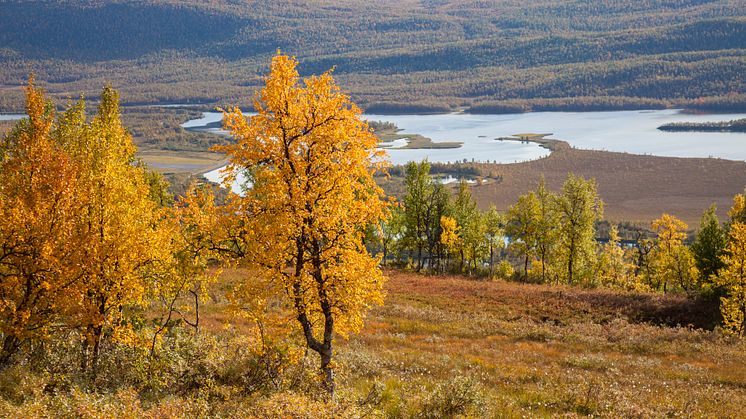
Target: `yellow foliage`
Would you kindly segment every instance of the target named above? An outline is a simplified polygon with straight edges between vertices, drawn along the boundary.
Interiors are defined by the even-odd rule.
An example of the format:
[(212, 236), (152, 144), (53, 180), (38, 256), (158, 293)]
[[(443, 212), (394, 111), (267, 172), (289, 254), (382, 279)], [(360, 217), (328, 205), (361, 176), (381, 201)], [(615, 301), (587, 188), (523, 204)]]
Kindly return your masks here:
[(615, 225), (611, 227), (610, 234), (610, 240), (602, 247), (598, 260), (599, 267), (598, 274), (598, 279), (601, 284), (608, 287), (639, 291), (646, 289), (634, 274), (634, 265), (628, 262), (625, 258), (625, 254), (624, 250), (620, 245), (618, 231)]
[[(509, 261), (505, 260), (501, 260), (496, 266), (493, 275), (498, 278), (505, 279), (509, 279), (513, 277), (515, 270), (513, 266)], [(541, 264), (537, 260), (535, 263)], [(532, 264), (532, 268), (531, 273), (534, 269)], [(541, 272), (539, 270), (539, 275)], [(541, 266), (538, 267), (541, 269)]]
[(649, 263), (652, 268), (653, 275), (651, 279), (656, 287), (662, 287), (665, 293), (668, 289), (669, 285), (678, 286), (688, 292), (692, 292), (698, 285), (699, 273), (691, 250), (682, 243), (686, 236), (687, 224), (672, 215), (664, 214), (658, 219), (652, 222), (652, 227), (657, 234), (655, 246), (650, 255)]
[(73, 285), (80, 274), (79, 248), (86, 242), (76, 235), (77, 214), (80, 209), (80, 202), (73, 192), (80, 186), (77, 177), (79, 167), (53, 140), (54, 108), (44, 97), (43, 92), (34, 86), (32, 77), (26, 90), (28, 118), (20, 121), (4, 142), (0, 164), (0, 267), (0, 332), (4, 339), (0, 363), (4, 363), (22, 340), (44, 338), (48, 327), (60, 321), (66, 309), (75, 306), (76, 294)]
[(738, 194), (734, 196), (734, 201), (733, 205), (729, 211), (728, 214), (731, 219), (739, 219), (746, 211), (746, 196), (743, 194)]
[(32, 78), (27, 89), (27, 119), (20, 121), (5, 141), (0, 171), (0, 240), (3, 263), (0, 267), (0, 331), (4, 338), (0, 363), (4, 363), (23, 340), (44, 338), (49, 326), (66, 326), (84, 331), (85, 346), (92, 346), (91, 360), (95, 363), (101, 338), (106, 328), (110, 328), (118, 341), (133, 345), (138, 339), (123, 319), (128, 307), (144, 305), (151, 280), (171, 258), (172, 230), (165, 227), (166, 215), (151, 198), (143, 167), (135, 163), (133, 141), (121, 123), (117, 93), (109, 87), (104, 88), (97, 115), (88, 123), (83, 99), (55, 118), (53, 105), (45, 100), (42, 91), (34, 87)]
[(455, 219), (451, 217), (446, 216), (442, 216), (440, 220), (441, 231), (441, 235), (440, 239), (441, 243), (448, 249), (453, 249), (457, 247), (460, 239), (459, 234), (459, 227)]
[(344, 336), (361, 328), (364, 314), (371, 305), (382, 303), (384, 278), (377, 258), (370, 256), (363, 245), (365, 226), (379, 224), (385, 213), (383, 193), (373, 180), (373, 173), (384, 166), (381, 152), (376, 151), (377, 139), (360, 116), (362, 111), (341, 93), (330, 72), (300, 80), (294, 59), (278, 54), (272, 60), (270, 73), (254, 104), (257, 115), (247, 119), (238, 108), (224, 114), (224, 125), (238, 141), (235, 145), (220, 147), (229, 157), (227, 182), (234, 181), (238, 172), (245, 172), (253, 183), (242, 198), (237, 198), (236, 215), (245, 229), (246, 259), (262, 277), (281, 284), (301, 326), (308, 346), (322, 356), (322, 365), (329, 379), (332, 342), (335, 333)]
[(725, 266), (716, 279), (716, 284), (724, 288), (727, 295), (721, 298), (721, 310), (725, 330), (739, 336), (743, 336), (746, 328), (746, 224), (737, 222), (732, 224), (726, 250), (721, 257)]
[(105, 328), (116, 328), (123, 324), (124, 307), (144, 305), (152, 274), (163, 262), (170, 259), (171, 230), (162, 228), (163, 213), (151, 198), (143, 167), (134, 164), (135, 147), (130, 136), (121, 123), (118, 94), (110, 86), (103, 89), (97, 114), (90, 123), (86, 122), (85, 108), (82, 101), (63, 115), (64, 128), (57, 131), (57, 140), (79, 165), (77, 188), (73, 193), (81, 206), (76, 215), (77, 222), (75, 234), (83, 244), (77, 251), (81, 258), (82, 271), (76, 284), (80, 297), (80, 306), (76, 308), (69, 322), (85, 329), (86, 343), (92, 347), (92, 363), (95, 364), (100, 339)]

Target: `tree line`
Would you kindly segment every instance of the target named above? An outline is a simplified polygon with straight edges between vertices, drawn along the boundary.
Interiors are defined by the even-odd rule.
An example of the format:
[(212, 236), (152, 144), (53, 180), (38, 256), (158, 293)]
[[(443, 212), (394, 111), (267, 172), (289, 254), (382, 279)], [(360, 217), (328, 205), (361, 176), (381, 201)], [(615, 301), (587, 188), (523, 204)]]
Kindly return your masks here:
[(400, 203), (393, 208), (391, 218), (370, 234), (369, 243), (371, 250), (382, 254), (384, 263), (421, 272), (463, 274), (480, 277), (493, 277), (548, 284), (565, 284), (645, 292), (682, 292), (693, 298), (703, 296), (720, 299), (724, 328), (743, 336), (746, 300), (742, 291), (746, 278), (743, 272), (744, 221), (744, 194), (736, 195), (727, 223), (719, 223), (713, 206), (704, 213), (698, 230), (691, 243), (687, 243), (688, 225), (674, 216), (666, 213), (651, 223), (652, 235), (638, 234), (634, 241), (621, 242), (617, 225), (611, 225), (607, 240), (600, 240), (597, 227), (603, 216), (603, 202), (598, 195), (595, 181), (570, 174), (559, 192), (548, 191), (542, 179), (536, 189), (522, 196), (503, 214), (495, 209), (480, 210), (471, 196), (468, 184), (462, 179), (454, 196), (447, 187), (430, 176), (430, 163), (408, 163), (404, 170), (406, 190)]
[[(321, 1), (278, 6), (264, 3), (235, 4), (228, 2), (179, 2), (155, 0), (140, 3), (87, 1), (73, 4), (6, 2), (0, 16), (7, 24), (0, 28), (0, 39), (6, 47), (0, 54), (0, 84), (18, 85), (32, 68), (46, 79), (59, 84), (60, 99), (87, 87), (80, 80), (111, 79), (132, 103), (198, 103), (211, 105), (235, 103), (262, 86), (259, 75), (265, 62), (278, 48), (302, 58), (301, 74), (314, 74), (334, 66), (356, 101), (370, 112), (443, 112), (472, 107), (474, 111), (630, 109), (656, 107), (692, 107), (705, 110), (743, 110), (743, 40), (745, 28), (742, 10), (733, 3), (689, 2), (644, 2), (637, 12), (624, 12), (609, 3), (593, 7), (550, 0), (529, 9), (504, 2), (487, 2), (475, 7), (469, 3), (447, 1), (430, 8), (414, 2), (373, 10), (367, 2), (354, 1), (339, 9), (326, 7)], [(23, 97), (12, 90), (0, 97), (0, 108), (20, 109)], [(118, 59), (132, 64), (128, 72), (111, 72)], [(304, 27), (304, 32), (290, 31), (287, 27)]]
[(746, 119), (738, 119), (736, 120), (717, 122), (703, 122), (699, 123), (687, 122), (678, 122), (665, 124), (659, 127), (658, 130), (679, 132), (684, 131), (709, 132), (746, 132)]

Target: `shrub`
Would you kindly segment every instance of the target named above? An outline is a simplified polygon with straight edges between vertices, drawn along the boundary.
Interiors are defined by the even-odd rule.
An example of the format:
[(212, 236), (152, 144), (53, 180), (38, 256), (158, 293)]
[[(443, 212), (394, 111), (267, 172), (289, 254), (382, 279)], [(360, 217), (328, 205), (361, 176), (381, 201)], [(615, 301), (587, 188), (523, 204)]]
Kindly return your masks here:
[(461, 415), (478, 417), (482, 417), (486, 415), (484, 398), (478, 382), (470, 377), (458, 376), (453, 379), (438, 385), (430, 395), (425, 400), (420, 411), (416, 416), (420, 418), (434, 418), (455, 417)]
[(494, 277), (504, 279), (510, 279), (514, 276), (515, 271), (511, 263), (506, 260), (501, 260), (495, 267), (494, 273)]

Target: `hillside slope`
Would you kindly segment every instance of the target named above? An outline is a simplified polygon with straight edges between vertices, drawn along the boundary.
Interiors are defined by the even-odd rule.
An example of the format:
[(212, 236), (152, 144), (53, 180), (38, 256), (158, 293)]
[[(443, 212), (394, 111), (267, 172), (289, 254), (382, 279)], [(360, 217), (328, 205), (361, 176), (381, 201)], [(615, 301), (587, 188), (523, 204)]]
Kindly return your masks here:
[(335, 67), (338, 78), (354, 99), (374, 110), (442, 110), (479, 104), (482, 111), (529, 109), (536, 106), (573, 107), (591, 104), (607, 108), (634, 107), (690, 106), (743, 109), (746, 92), (746, 12), (739, 1), (663, 0), (597, 2), (544, 0), (527, 3), (512, 0), (468, 1), (314, 0), (277, 3), (258, 1), (67, 1), (5, 1), (0, 9), (0, 109), (18, 108), (20, 93), (9, 87), (18, 86), (31, 70), (52, 84), (51, 91), (60, 95), (84, 91), (106, 79), (113, 82), (130, 102), (179, 102), (232, 103), (251, 94), (265, 68), (269, 56), (279, 49), (299, 57), (305, 73), (316, 73)]

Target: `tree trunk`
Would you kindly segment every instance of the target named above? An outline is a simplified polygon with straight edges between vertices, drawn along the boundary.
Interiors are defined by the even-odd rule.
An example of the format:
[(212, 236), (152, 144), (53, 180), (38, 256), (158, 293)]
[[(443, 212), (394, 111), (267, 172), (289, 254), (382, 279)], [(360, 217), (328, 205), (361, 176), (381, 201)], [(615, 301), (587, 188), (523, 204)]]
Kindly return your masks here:
[(324, 386), (328, 393), (329, 393), (330, 397), (334, 397), (335, 388), (334, 377), (334, 373), (331, 367), (332, 354), (333, 354), (331, 345), (330, 343), (328, 350), (324, 350), (320, 353), (321, 363), (321, 369), (323, 377), (324, 382)]
[(199, 334), (200, 312), (199, 294), (193, 290), (189, 290), (193, 295), (194, 299), (195, 315), (195, 324), (194, 322), (195, 335)]
[(91, 354), (90, 369), (91, 379), (95, 382), (97, 374), (97, 367), (100, 351), (100, 347), (102, 336), (103, 330), (103, 326), (95, 326), (92, 328), (93, 332), (93, 346)]
[(541, 263), (542, 267), (542, 283), (546, 283), (546, 260), (545, 262), (546, 257), (543, 251), (542, 254), (542, 259)]
[[(297, 319), (302, 327), (305, 340), (308, 348), (319, 354), (320, 358), (320, 370), (322, 374), (325, 388), (332, 399), (335, 389), (333, 369), (331, 364), (333, 353), (334, 319), (330, 301), (326, 292), (322, 270), (321, 253), (321, 245), (315, 240), (310, 243), (312, 244), (310, 253), (313, 266), (312, 274), (318, 288), (319, 301), (324, 318), (323, 343), (314, 336), (313, 326), (309, 318), (303, 295), (301, 284), (298, 279), (293, 285), (294, 303), (297, 314)], [(295, 273), (296, 278), (300, 278), (304, 268), (304, 260), (306, 240), (304, 234), (296, 240), (297, 250)]]
[(570, 241), (570, 245), (568, 253), (568, 284), (571, 285), (573, 284), (573, 273), (575, 253), (575, 243), (574, 238)]
[(494, 252), (493, 247), (490, 243), (490, 255), (489, 266), (490, 278), (492, 278), (494, 271), (493, 266), (494, 268)]
[(10, 366), (13, 355), (17, 352), (20, 347), (21, 342), (16, 336), (12, 335), (8, 335), (4, 337), (2, 349), (0, 351), (0, 371), (4, 370)]

